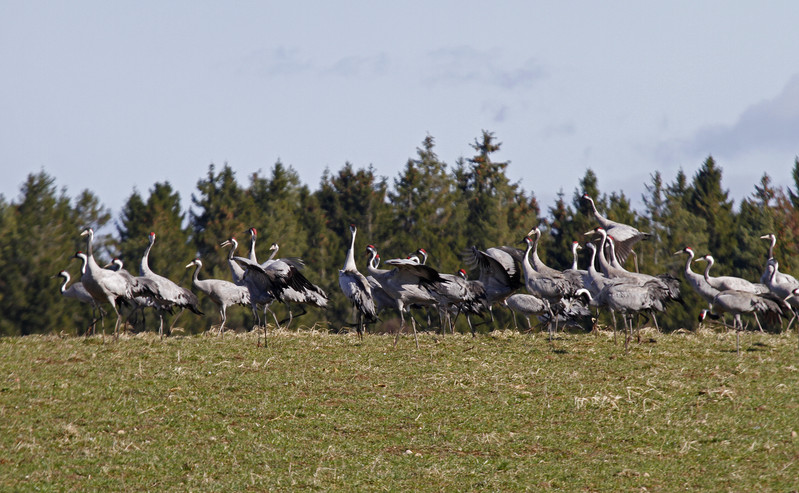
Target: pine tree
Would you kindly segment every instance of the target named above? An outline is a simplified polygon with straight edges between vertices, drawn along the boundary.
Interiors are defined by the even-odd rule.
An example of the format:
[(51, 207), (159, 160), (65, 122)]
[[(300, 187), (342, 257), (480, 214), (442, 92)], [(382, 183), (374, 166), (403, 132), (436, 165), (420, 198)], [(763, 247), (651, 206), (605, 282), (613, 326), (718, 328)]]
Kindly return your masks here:
[(735, 218), (733, 214), (733, 202), (728, 199), (728, 192), (722, 189), (722, 171), (716, 164), (712, 157), (708, 157), (695, 175), (692, 185), (692, 192), (689, 199), (689, 210), (698, 217), (704, 219), (707, 225), (708, 237), (708, 248), (718, 263), (714, 270), (717, 275), (728, 274), (727, 266), (731, 265), (735, 252), (736, 243), (734, 238), (735, 226)]
[(424, 140), (421, 148), (417, 148), (417, 159), (409, 159), (399, 177), (394, 179), (394, 189), (388, 195), (393, 211), (393, 223), (397, 232), (391, 247), (400, 252), (412, 252), (419, 248), (425, 248), (432, 257), (434, 264), (449, 270), (458, 265), (457, 251), (452, 250), (448, 240), (442, 237), (442, 231), (449, 231), (449, 222), (454, 212), (451, 203), (453, 197), (454, 183), (452, 176), (448, 174), (445, 163), (441, 162), (434, 151), (434, 138), (428, 135)]

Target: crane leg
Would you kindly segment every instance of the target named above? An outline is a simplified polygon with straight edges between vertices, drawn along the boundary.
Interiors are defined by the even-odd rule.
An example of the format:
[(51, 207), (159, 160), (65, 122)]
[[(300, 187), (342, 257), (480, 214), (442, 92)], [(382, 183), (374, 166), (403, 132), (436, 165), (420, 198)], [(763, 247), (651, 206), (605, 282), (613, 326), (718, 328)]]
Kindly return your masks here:
[(396, 348), (400, 334), (405, 326), (405, 322), (403, 310), (401, 309), (399, 310), (401, 319), (401, 323), (395, 335), (394, 347)]
[(173, 321), (168, 330), (167, 336), (171, 335), (171, 332), (177, 321), (184, 312), (186, 308), (181, 308), (181, 310), (178, 314), (173, 320)]
[(226, 321), (226, 311), (224, 307), (223, 305), (223, 307), (220, 311), (221, 319), (221, 324), (220, 326), (218, 336), (223, 337), (224, 326)]
[(411, 315), (411, 319), (414, 337), (416, 348), (418, 351), (419, 347), (416, 325), (415, 320)]

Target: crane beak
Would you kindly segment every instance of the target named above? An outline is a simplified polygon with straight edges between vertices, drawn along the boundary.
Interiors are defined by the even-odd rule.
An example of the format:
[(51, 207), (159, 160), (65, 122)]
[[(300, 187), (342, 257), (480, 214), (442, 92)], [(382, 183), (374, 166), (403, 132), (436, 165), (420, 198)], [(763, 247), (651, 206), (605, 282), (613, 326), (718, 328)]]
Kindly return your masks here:
[(684, 253), (684, 251), (682, 250), (678, 251), (673, 253), (675, 254), (672, 255), (678, 255), (682, 253)]
[(189, 268), (193, 266), (194, 264), (195, 266), (194, 262), (192, 262), (188, 264), (185, 267), (185, 268)]
[(221, 247), (227, 246), (231, 244), (230, 240), (226, 240), (219, 245)]
[(768, 235), (763, 235), (759, 238), (764, 239), (771, 239), (771, 235), (766, 234)]

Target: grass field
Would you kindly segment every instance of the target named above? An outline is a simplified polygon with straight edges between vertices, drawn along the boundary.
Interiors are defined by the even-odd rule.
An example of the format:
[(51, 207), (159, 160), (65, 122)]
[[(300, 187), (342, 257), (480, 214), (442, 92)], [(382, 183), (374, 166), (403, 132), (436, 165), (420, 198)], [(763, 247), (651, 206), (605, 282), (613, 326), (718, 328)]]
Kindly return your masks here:
[(404, 336), (396, 349), (390, 336), (369, 336), (361, 343), (353, 336), (306, 330), (270, 334), (269, 348), (256, 347), (254, 334), (158, 338), (149, 334), (112, 339), (39, 336), (0, 339), (0, 490), (159, 491), (363, 490), (492, 491), (561, 489), (583, 491), (675, 491), (796, 491), (799, 487), (799, 356), (796, 333), (780, 335), (755, 333), (743, 335), (741, 356), (736, 355), (734, 335), (707, 331), (665, 335), (646, 330), (641, 344), (633, 343), (628, 354), (608, 334), (559, 334), (550, 345), (545, 334), (494, 333), (480, 337), (420, 334), (420, 350), (415, 350), (412, 337)]

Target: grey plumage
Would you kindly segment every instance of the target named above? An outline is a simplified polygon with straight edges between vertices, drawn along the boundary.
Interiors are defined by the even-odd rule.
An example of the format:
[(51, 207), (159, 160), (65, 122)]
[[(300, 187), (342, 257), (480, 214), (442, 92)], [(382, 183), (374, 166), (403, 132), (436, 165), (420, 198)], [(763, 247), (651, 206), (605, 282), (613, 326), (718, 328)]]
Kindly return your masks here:
[(689, 285), (706, 301), (711, 304), (716, 295), (719, 293), (719, 290), (711, 286), (705, 279), (703, 275), (694, 272), (691, 268), (691, 264), (694, 258), (694, 251), (689, 247), (685, 247), (685, 248), (674, 253), (674, 255), (687, 254), (688, 256), (684, 269), (684, 276)]
[[(255, 275), (251, 276), (246, 276), (246, 271), (235, 259), (235, 253), (238, 247), (238, 243), (234, 236), (224, 242), (219, 246), (232, 246), (228, 253), (227, 259), (234, 284), (245, 287), (249, 292), (251, 310), (254, 318), (257, 330), (263, 327), (266, 346), (266, 313), (269, 312), (272, 316), (275, 322), (276, 327), (279, 327), (279, 323), (275, 314), (271, 309), (271, 305), (275, 299), (264, 284), (258, 282)], [(264, 312), (264, 323), (262, 327), (261, 323), (261, 318), (258, 309), (258, 305), (263, 306)], [(257, 344), (260, 344), (260, 332), (258, 332), (259, 339)], [(254, 256), (254, 247), (251, 252)]]
[(153, 295), (148, 286), (140, 283), (132, 283), (120, 273), (109, 270), (103, 269), (96, 262), (93, 255), (93, 244), (94, 232), (92, 228), (87, 228), (80, 234), (87, 237), (87, 254), (80, 252), (76, 253), (74, 257), (83, 260), (81, 282), (86, 289), (98, 303), (110, 303), (117, 316), (115, 327), (115, 337), (118, 337), (119, 329), (121, 322), (121, 316), (117, 304), (118, 300), (131, 299), (136, 296), (145, 295)]
[[(405, 326), (405, 311), (413, 304), (425, 306), (433, 305), (438, 301), (436, 297), (431, 291), (432, 286), (438, 282), (446, 282), (436, 270), (424, 265), (402, 262), (395, 259), (385, 262), (393, 267), (389, 270), (373, 268), (371, 263), (378, 253), (375, 245), (368, 245), (367, 250), (370, 257), (368, 266), (370, 276), (380, 285), (388, 296), (395, 300), (401, 319), (401, 325), (395, 337), (395, 346), (401, 332)], [(418, 349), (418, 341), (415, 320), (411, 318), (415, 342)]]
[(221, 324), (219, 328), (219, 335), (223, 334), (224, 326), (226, 322), (226, 311), (228, 307), (236, 304), (246, 306), (250, 304), (250, 294), (248, 289), (244, 286), (240, 286), (228, 281), (219, 279), (199, 279), (199, 272), (202, 267), (202, 261), (198, 258), (187, 265), (186, 268), (195, 267), (192, 279), (192, 284), (195, 288), (204, 293), (217, 305), (221, 318)]
[(762, 284), (754, 283), (739, 277), (729, 276), (725, 276), (713, 277), (709, 275), (709, 271), (714, 264), (714, 258), (709, 254), (702, 257), (695, 259), (694, 262), (705, 261), (707, 265), (704, 271), (704, 278), (707, 283), (714, 288), (720, 291), (725, 291), (729, 290), (746, 292), (756, 294), (764, 294), (768, 292), (768, 287)]
[(357, 230), (356, 226), (351, 224), (349, 228), (351, 233), (351, 242), (346, 255), (344, 267), (339, 271), (339, 285), (342, 291), (358, 313), (358, 326), (357, 331), (360, 338), (364, 337), (363, 336), (365, 322), (363, 317), (367, 317), (370, 321), (374, 321), (377, 317), (377, 311), (373, 297), (371, 287), (365, 276), (358, 271), (354, 255), (355, 242)]
[(156, 237), (156, 233), (152, 232), (148, 235), (149, 243), (142, 257), (140, 264), (141, 276), (153, 282), (157, 289), (157, 300), (160, 323), (159, 328), (159, 336), (163, 337), (164, 315), (164, 311), (174, 306), (182, 309), (175, 318), (169, 328), (169, 333), (177, 320), (186, 308), (199, 315), (204, 315), (199, 307), (199, 301), (196, 295), (189, 290), (162, 276), (153, 272), (149, 266), (149, 254), (154, 244)]
[(632, 251), (634, 245), (642, 240), (649, 238), (652, 234), (641, 232), (636, 228), (626, 224), (613, 221), (599, 214), (593, 199), (587, 194), (583, 194), (582, 199), (590, 203), (594, 218), (607, 233), (615, 238), (616, 242), (616, 256), (622, 265)]
[(789, 312), (790, 308), (784, 300), (776, 299), (770, 299), (762, 294), (733, 290), (726, 290), (718, 293), (714, 298), (712, 304), (712, 312), (707, 309), (703, 309), (699, 317), (700, 322), (704, 320), (707, 315), (717, 319), (721, 313), (732, 313), (734, 320), (734, 327), (736, 331), (736, 350), (740, 355), (739, 332), (744, 329), (742, 322), (741, 315), (745, 313), (783, 315)]

